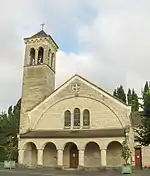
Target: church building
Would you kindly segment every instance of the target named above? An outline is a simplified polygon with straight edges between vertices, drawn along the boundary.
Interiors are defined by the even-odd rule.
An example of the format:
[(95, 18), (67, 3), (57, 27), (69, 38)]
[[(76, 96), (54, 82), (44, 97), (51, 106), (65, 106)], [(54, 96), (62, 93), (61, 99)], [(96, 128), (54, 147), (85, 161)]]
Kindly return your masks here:
[(20, 134), (18, 147), (19, 149), (19, 156), (18, 160), (19, 164), (28, 167), (44, 167), (68, 169), (71, 168), (75, 169), (86, 168), (117, 167), (121, 166), (123, 162), (121, 155), (121, 144), (127, 136), (131, 150), (134, 154), (134, 141), (133, 130), (130, 117), (131, 108), (119, 100), (114, 97), (109, 93), (77, 74), (73, 76), (59, 87), (55, 90), (55, 75), (58, 46), (51, 36), (42, 31), (30, 37), (24, 39), (26, 47), (25, 52), (24, 69), (23, 73), (22, 94), (20, 126)]

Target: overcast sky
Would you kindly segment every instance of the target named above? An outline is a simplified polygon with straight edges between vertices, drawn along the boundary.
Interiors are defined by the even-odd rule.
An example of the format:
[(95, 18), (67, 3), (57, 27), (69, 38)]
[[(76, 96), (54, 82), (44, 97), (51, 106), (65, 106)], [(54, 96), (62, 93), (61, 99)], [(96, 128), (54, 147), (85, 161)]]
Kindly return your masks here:
[(132, 88), (134, 87), (139, 94), (146, 80), (149, 80), (150, 74), (150, 4), (150, 0), (12, 0), (14, 1), (7, 0), (1, 1), (0, 10), (0, 86), (0, 111), (5, 111), (9, 105), (13, 104), (14, 105), (21, 96), (22, 71), (24, 58), (24, 43), (23, 38), (32, 35), (40, 30), (40, 24), (44, 22), (46, 25), (44, 30), (53, 37), (60, 48), (59, 52), (57, 53), (56, 74), (56, 82), (58, 86), (71, 76), (76, 73), (88, 79), (102, 88), (112, 93), (113, 89), (117, 86), (121, 84), (127, 89), (128, 87)]

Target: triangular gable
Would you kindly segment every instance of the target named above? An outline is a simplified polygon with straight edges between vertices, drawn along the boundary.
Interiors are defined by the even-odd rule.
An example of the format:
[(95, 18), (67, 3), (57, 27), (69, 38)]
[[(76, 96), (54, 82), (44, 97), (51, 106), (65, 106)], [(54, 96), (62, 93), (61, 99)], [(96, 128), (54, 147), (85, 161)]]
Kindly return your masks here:
[(114, 96), (108, 92), (98, 86), (86, 79), (79, 75), (77, 75), (80, 79), (84, 81), (84, 83), (86, 83), (90, 86), (98, 91), (103, 94), (105, 94), (106, 97), (113, 99), (119, 103), (120, 103), (124, 106), (129, 107), (127, 104), (118, 98)]
[(97, 86), (86, 79), (79, 75), (76, 74), (73, 76), (65, 82), (52, 93), (51, 95), (38, 105), (32, 110), (29, 112), (31, 112), (37, 109), (47, 102), (52, 98), (55, 96), (64, 89), (75, 80), (77, 79), (82, 82), (86, 85), (91, 87), (93, 89), (97, 91), (101, 94), (110, 99), (116, 103), (120, 105), (125, 108), (129, 109), (129, 106), (128, 106), (124, 103), (109, 93), (102, 89)]

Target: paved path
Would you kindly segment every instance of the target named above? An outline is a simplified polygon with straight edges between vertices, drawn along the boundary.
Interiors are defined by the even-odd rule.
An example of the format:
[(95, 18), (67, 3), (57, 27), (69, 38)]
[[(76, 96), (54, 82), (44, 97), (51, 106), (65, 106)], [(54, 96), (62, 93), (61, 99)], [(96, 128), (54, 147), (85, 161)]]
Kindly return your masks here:
[[(31, 176), (121, 176), (120, 172), (118, 171), (111, 170), (107, 171), (93, 172), (76, 171), (54, 171), (46, 169), (22, 169), (12, 170), (8, 170), (0, 169), (0, 176)], [(144, 170), (140, 171), (134, 171), (132, 175), (133, 176), (150, 176), (150, 170)]]
[(24, 169), (17, 170), (19, 169), (15, 170), (5, 170), (1, 169), (0, 172), (0, 176), (10, 176), (11, 173), (11, 176), (81, 176), (79, 175), (84, 176), (119, 176), (120, 174), (118, 172), (114, 171), (109, 171), (93, 172), (76, 171), (55, 171), (46, 169), (40, 170), (42, 169), (31, 169), (27, 170), (29, 169), (22, 170)]

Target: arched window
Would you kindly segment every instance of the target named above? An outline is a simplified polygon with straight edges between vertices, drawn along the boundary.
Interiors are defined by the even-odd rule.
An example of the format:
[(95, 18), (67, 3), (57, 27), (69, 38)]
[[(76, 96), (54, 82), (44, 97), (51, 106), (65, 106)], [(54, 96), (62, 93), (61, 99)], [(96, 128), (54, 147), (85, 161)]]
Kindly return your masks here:
[(74, 111), (74, 126), (76, 126), (76, 127), (80, 126), (80, 109), (79, 108), (75, 108)]
[(88, 127), (90, 124), (90, 114), (89, 110), (85, 109), (83, 112), (83, 126)]
[(54, 55), (55, 57), (54, 53), (52, 53), (51, 58), (51, 66), (53, 69), (54, 59)]
[(66, 127), (70, 127), (71, 125), (71, 112), (68, 110), (66, 110), (64, 114), (64, 126)]
[(30, 50), (30, 65), (35, 65), (35, 50), (36, 49), (32, 48)]
[(38, 51), (38, 64), (42, 64), (43, 62), (43, 60), (44, 50), (41, 46)]
[(49, 49), (48, 54), (48, 58), (50, 58), (51, 49)]

